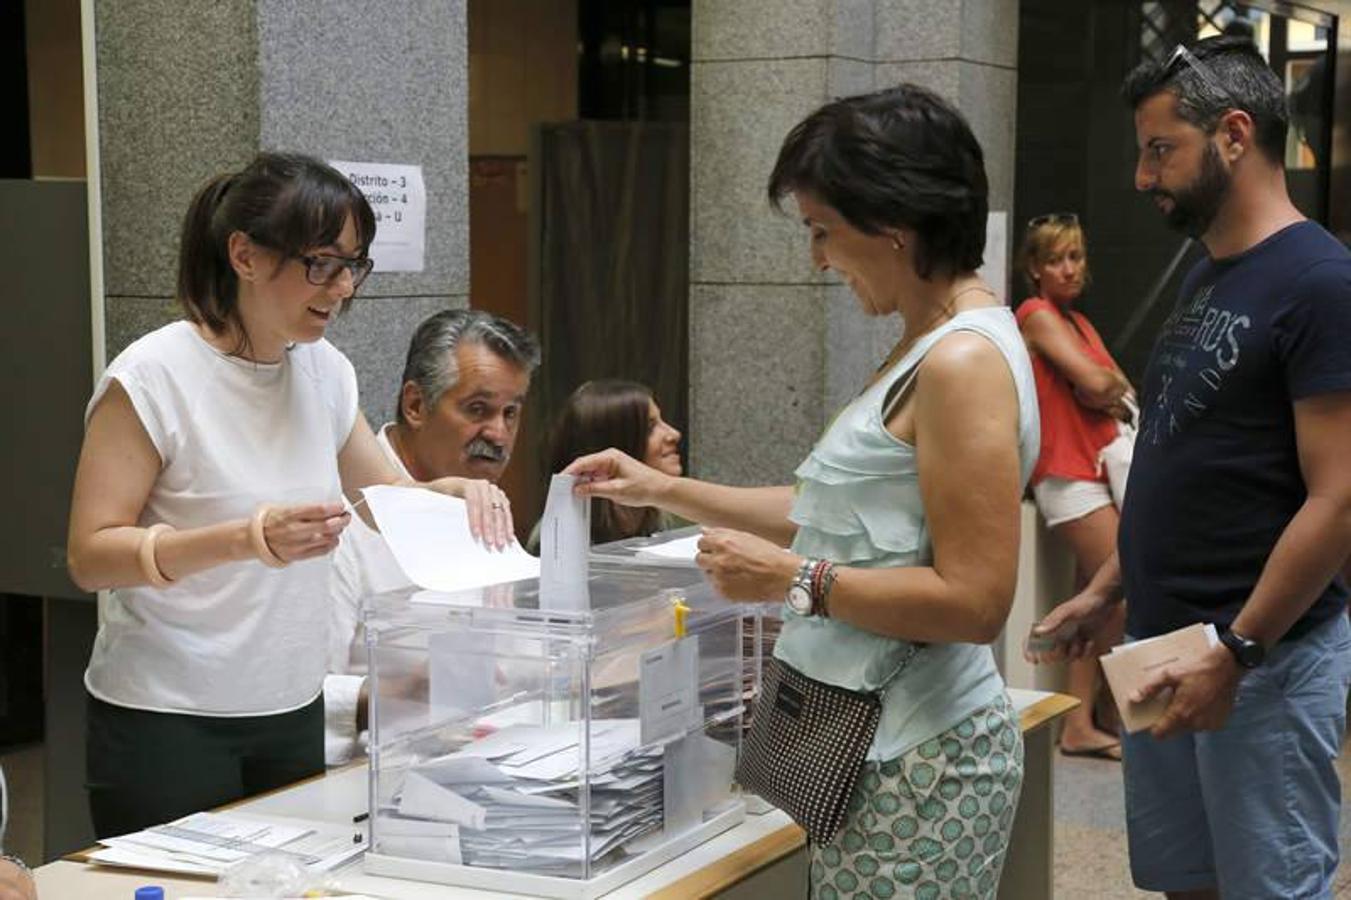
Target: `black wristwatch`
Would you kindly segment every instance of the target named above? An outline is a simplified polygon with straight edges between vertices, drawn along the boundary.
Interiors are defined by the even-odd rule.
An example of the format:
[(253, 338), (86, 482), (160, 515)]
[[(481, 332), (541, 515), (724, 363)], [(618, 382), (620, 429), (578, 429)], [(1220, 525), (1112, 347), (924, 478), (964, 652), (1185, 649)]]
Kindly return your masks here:
[(1245, 669), (1254, 669), (1262, 665), (1266, 655), (1266, 649), (1261, 643), (1242, 636), (1228, 627), (1219, 633), (1219, 639), (1233, 655), (1240, 666)]

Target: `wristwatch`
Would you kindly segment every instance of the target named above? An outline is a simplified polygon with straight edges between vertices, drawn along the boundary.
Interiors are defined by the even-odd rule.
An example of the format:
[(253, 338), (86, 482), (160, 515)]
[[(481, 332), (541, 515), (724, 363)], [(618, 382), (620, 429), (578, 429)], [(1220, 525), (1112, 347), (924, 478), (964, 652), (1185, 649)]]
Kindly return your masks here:
[(809, 559), (804, 559), (785, 595), (785, 602), (791, 611), (802, 616), (810, 616), (813, 612), (812, 582), (815, 564), (815, 560)]
[(1263, 663), (1266, 653), (1266, 649), (1261, 643), (1242, 636), (1230, 628), (1226, 628), (1219, 633), (1219, 639), (1233, 655), (1240, 666), (1245, 669), (1255, 669)]

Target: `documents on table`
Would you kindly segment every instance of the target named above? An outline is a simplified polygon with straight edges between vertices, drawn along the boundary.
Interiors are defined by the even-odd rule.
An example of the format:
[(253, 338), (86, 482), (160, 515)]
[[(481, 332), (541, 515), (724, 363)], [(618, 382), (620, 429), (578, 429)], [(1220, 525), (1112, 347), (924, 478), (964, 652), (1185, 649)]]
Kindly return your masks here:
[(353, 842), (353, 829), (315, 822), (298, 826), (217, 813), (197, 813), (175, 821), (130, 834), (99, 840), (103, 848), (89, 855), (90, 860), (100, 864), (186, 874), (217, 876), (230, 866), (250, 857), (264, 853), (289, 855), (317, 873), (338, 867), (363, 851), (366, 845)]
[(1118, 646), (1099, 658), (1125, 728), (1132, 733), (1152, 726), (1162, 715), (1171, 698), (1171, 691), (1162, 691), (1142, 703), (1131, 703), (1128, 698), (1134, 691), (1163, 669), (1196, 659), (1219, 642), (1214, 625), (1198, 623), (1166, 634)]
[(399, 565), (410, 580), (422, 588), (439, 592), (456, 592), (540, 576), (540, 561), (527, 553), (516, 541), (501, 551), (488, 549), (471, 535), (465, 501), (421, 488), (375, 485), (363, 489), (363, 494), (386, 542)]
[[(663, 825), (663, 748), (641, 746), (639, 719), (595, 720), (585, 763), (582, 756), (581, 722), (547, 726), (512, 724), (470, 743), (454, 753), (411, 766), (398, 793), (380, 813), (374, 834), (383, 853), (420, 839), (417, 857), (480, 866), (527, 870), (539, 874), (578, 874), (584, 858), (582, 796), (583, 770), (589, 772), (589, 809), (590, 857), (593, 862)], [(432, 841), (440, 841), (432, 855), (425, 851)], [(442, 829), (430, 835), (417, 831), (429, 827)]]

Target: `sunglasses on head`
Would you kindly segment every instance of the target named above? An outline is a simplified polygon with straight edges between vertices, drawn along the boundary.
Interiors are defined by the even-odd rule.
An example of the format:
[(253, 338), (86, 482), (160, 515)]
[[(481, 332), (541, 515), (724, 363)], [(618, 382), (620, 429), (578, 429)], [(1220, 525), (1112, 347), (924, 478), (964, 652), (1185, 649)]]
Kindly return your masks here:
[(1209, 89), (1221, 97), (1230, 98), (1230, 94), (1211, 70), (1182, 44), (1178, 43), (1161, 71), (1164, 77), (1172, 75), (1181, 65), (1189, 66), (1206, 85)]
[(1027, 225), (1028, 228), (1035, 228), (1054, 223), (1060, 225), (1073, 225), (1078, 224), (1079, 220), (1077, 214), (1070, 212), (1063, 212), (1059, 213), (1050, 213), (1037, 216), (1028, 220)]

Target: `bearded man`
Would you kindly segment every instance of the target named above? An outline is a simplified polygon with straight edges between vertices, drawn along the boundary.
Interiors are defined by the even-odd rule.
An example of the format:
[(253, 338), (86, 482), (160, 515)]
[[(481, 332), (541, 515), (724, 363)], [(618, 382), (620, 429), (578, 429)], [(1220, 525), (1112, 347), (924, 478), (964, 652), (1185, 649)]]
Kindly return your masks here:
[(1284, 167), (1288, 115), (1283, 86), (1249, 40), (1221, 37), (1178, 48), (1165, 64), (1144, 63), (1128, 76), (1122, 91), (1134, 111), (1138, 150), (1135, 186), (1152, 197), (1168, 224), (1202, 241), (1207, 252), (1182, 283), (1179, 302), (1155, 346), (1140, 395), (1142, 419), (1120, 524), (1118, 552), (1081, 593), (1064, 604), (1038, 626), (1072, 654), (1125, 595), (1128, 635), (1141, 640), (1198, 622), (1214, 624), (1221, 640), (1203, 656), (1164, 667), (1130, 699), (1140, 701), (1167, 691), (1167, 709), (1150, 731), (1126, 736), (1123, 742), (1130, 865), (1136, 886), (1186, 900), (1329, 897), (1338, 862), (1339, 779), (1334, 764), (1343, 740), (1351, 658), (1346, 585), (1338, 571), (1351, 551), (1351, 467), (1344, 461), (1351, 437), (1351, 255), (1333, 236), (1298, 212), (1288, 196)]

